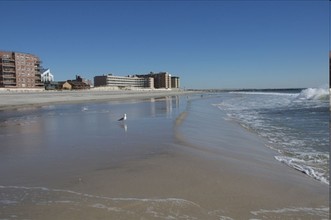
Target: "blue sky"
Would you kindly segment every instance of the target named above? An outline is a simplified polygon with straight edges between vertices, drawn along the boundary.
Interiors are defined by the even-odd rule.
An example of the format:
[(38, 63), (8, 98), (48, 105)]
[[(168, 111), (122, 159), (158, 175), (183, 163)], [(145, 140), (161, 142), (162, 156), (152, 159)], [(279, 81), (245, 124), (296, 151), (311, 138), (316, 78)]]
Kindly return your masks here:
[(313, 1), (0, 1), (2, 27), (4, 24), (0, 36), (0, 50), (27, 52), (39, 56), (45, 68), (50, 68), (56, 80), (73, 79), (76, 74), (91, 80), (96, 75), (111, 73), (122, 76), (133, 74), (142, 74), (150, 72), (166, 71), (181, 78), (181, 86), (187, 88), (278, 88), (301, 87), (319, 87), (328, 83), (329, 26), (329, 1)]

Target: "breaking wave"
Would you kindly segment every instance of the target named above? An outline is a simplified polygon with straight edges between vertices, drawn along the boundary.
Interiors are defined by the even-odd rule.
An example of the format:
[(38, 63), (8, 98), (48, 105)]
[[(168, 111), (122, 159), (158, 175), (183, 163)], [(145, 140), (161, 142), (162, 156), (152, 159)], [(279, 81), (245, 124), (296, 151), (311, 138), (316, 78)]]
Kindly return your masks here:
[(311, 177), (324, 183), (329, 184), (329, 109), (329, 89), (326, 85), (318, 88), (296, 89), (286, 90), (231, 92), (227, 98), (223, 98), (220, 103), (215, 104), (220, 110), (225, 111), (228, 118), (237, 122), (242, 126), (249, 130), (256, 132), (268, 142), (267, 146), (277, 151), (280, 155), (275, 158), (279, 161)]
[(319, 88), (309, 88), (302, 90), (300, 94), (296, 97), (299, 99), (316, 100), (325, 100), (329, 99), (329, 88), (323, 87)]
[[(275, 156), (275, 159), (299, 171), (309, 176), (313, 177), (313, 178), (322, 182), (326, 184), (329, 184), (329, 180), (324, 176), (328, 176), (327, 175), (325, 172), (325, 170), (319, 169), (319, 168), (315, 166), (315, 167), (307, 165), (307, 161), (306, 161), (296, 158), (284, 156)], [(322, 160), (321, 159), (320, 163), (327, 163), (328, 159), (329, 158)]]
[(44, 187), (12, 186), (4, 186), (0, 185), (0, 204), (1, 208), (0, 219), (92, 219), (102, 215), (101, 219), (152, 219), (232, 219), (217, 212), (210, 212), (194, 202), (179, 198), (120, 198), (97, 195), (62, 189), (55, 189)]

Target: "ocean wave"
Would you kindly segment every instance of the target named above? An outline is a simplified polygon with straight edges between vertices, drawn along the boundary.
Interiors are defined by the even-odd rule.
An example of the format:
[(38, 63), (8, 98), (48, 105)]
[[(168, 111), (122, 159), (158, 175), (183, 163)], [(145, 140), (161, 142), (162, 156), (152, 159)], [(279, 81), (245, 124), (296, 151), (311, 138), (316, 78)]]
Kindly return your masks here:
[(275, 92), (255, 91), (234, 91), (228, 93), (235, 94), (254, 95), (260, 95), (279, 96), (292, 97), (296, 99), (307, 100), (324, 100), (328, 99), (330, 95), (329, 88), (330, 87), (324, 86), (320, 86), (322, 87), (314, 88), (310, 88), (304, 89), (298, 92), (288, 92), (280, 90), (280, 92)]
[(299, 159), (291, 157), (283, 156), (275, 156), (275, 159), (297, 170), (311, 177), (326, 184), (329, 184), (329, 181), (326, 177), (325, 179), (325, 174), (322, 172), (318, 172), (316, 168), (313, 169), (311, 166), (305, 165), (306, 161)]
[(328, 164), (329, 158), (325, 156), (329, 154), (328, 145), (328, 124), (327, 124), (329, 112), (328, 108), (329, 88), (325, 87), (311, 88), (293, 91), (272, 92), (246, 91), (231, 92), (237, 94), (228, 94), (218, 101), (220, 102), (212, 105), (225, 112), (227, 118), (236, 122), (249, 131), (256, 133), (267, 141), (267, 146), (275, 150), (280, 154), (278, 160), (324, 183), (329, 184), (329, 171)]
[[(92, 212), (102, 215), (108, 216), (115, 219), (135, 219), (139, 217), (146, 219), (154, 218), (167, 219), (194, 219), (195, 216), (201, 215), (207, 217), (211, 216), (207, 213), (203, 213), (204, 210), (197, 204), (191, 201), (179, 198), (139, 198), (131, 197), (125, 198), (111, 197), (99, 195), (95, 195), (71, 190), (59, 189), (54, 189), (46, 187), (12, 186), (8, 186), (0, 185), (0, 205), (5, 209), (10, 211), (2, 213), (2, 217), (10, 217), (12, 213), (22, 209), (22, 207), (29, 206), (29, 212), (20, 212), (19, 218), (26, 219), (33, 219), (37, 215), (48, 215), (47, 211), (39, 214), (40, 206), (44, 209), (57, 210), (61, 212), (66, 212), (67, 210), (74, 211), (73, 216), (78, 216), (82, 219), (89, 219), (84, 215)], [(61, 213), (57, 216), (52, 216), (52, 219), (60, 219)]]
[(230, 92), (228, 93), (237, 94), (254, 95), (267, 95), (282, 96), (286, 96), (295, 97), (300, 93), (294, 93), (278, 92), (260, 92), (256, 91), (248, 92), (236, 91), (232, 91), (234, 92)]
[(322, 87), (320, 88), (309, 88), (302, 90), (300, 94), (296, 97), (297, 99), (306, 100), (325, 100), (329, 99), (330, 94), (329, 89), (330, 88)]
[[(104, 216), (108, 219), (201, 219), (214, 219), (233, 220), (233, 218), (224, 215), (225, 211), (221, 209), (215, 210), (209, 210), (192, 201), (180, 198), (159, 198), (111, 197), (100, 195), (95, 195), (71, 190), (50, 188), (46, 187), (20, 186), (0, 185), (0, 204), (2, 207), (0, 210), (2, 219), (12, 219), (13, 213), (15, 213), (15, 219), (92, 219), (96, 216)], [(51, 218), (49, 215), (50, 211), (52, 214)]]
[(327, 207), (315, 207), (317, 208), (309, 207), (292, 207), (288, 208), (284, 208), (272, 210), (268, 210), (262, 209), (257, 211), (253, 211), (251, 212), (254, 216), (263, 218), (264, 219), (276, 219), (283, 218), (286, 216), (290, 219), (294, 219), (292, 215), (293, 215), (297, 217), (299, 213), (302, 217), (309, 216), (313, 217), (314, 216), (319, 216), (322, 220), (327, 219), (328, 219), (329, 215), (329, 208)]

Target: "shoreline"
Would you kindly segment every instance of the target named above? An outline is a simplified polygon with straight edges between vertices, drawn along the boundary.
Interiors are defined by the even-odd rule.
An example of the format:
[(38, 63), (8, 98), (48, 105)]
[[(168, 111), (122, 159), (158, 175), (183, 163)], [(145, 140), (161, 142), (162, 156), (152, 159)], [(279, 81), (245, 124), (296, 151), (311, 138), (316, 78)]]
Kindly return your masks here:
[(140, 99), (156, 98), (160, 97), (181, 95), (200, 94), (204, 92), (198, 91), (170, 90), (100, 90), (92, 89), (90, 90), (83, 90), (61, 91), (30, 91), (26, 90), (22, 91), (6, 92), (0, 92), (0, 110), (6, 110), (22, 108), (29, 107), (34, 107), (52, 104), (68, 104), (81, 103), (96, 102), (119, 101), (123, 101), (133, 99)]
[[(0, 186), (0, 191), (11, 204), (3, 204), (3, 218), (18, 214), (18, 218), (45, 219), (59, 219), (67, 218), (92, 219), (102, 215), (101, 219), (167, 219), (191, 218), (211, 220), (218, 219), (318, 219), (327, 219), (328, 207), (328, 186), (321, 183), (273, 159), (275, 152), (265, 146), (261, 138), (233, 122), (225, 120), (222, 112), (208, 104), (208, 98), (171, 97), (167, 100), (162, 99), (156, 102), (143, 102), (128, 104), (124, 98), (122, 102), (107, 103), (92, 107), (83, 112), (80, 107), (71, 106), (70, 112), (56, 111), (56, 107), (35, 117), (14, 121), (3, 127), (2, 131), (3, 153), (0, 157), (0, 173), (4, 174)], [(117, 122), (117, 116), (123, 112), (130, 113), (129, 118), (124, 124)], [(41, 199), (34, 202), (35, 197)], [(51, 117), (46, 116), (51, 113)]]
[[(255, 133), (249, 131), (234, 121), (226, 120), (226, 113), (216, 108), (206, 108), (208, 102), (203, 101), (191, 104), (188, 114), (178, 117), (178, 125), (175, 130), (175, 136), (180, 145), (185, 146), (184, 153), (184, 158), (193, 158), (191, 162), (185, 162), (190, 165), (196, 163), (200, 165), (194, 167), (196, 175), (205, 175), (204, 179), (210, 178), (215, 184), (203, 183), (204, 195), (208, 195), (208, 200), (199, 204), (207, 204), (215, 209), (221, 208), (230, 213), (226, 216), (236, 219), (250, 219), (256, 217), (263, 219), (289, 218), (294, 219), (327, 219), (316, 215), (310, 215), (309, 210), (325, 209), (328, 213), (328, 185), (290, 167), (278, 161), (273, 157), (279, 154), (266, 146), (266, 141)], [(189, 201), (198, 201), (202, 198), (196, 198)], [(197, 172), (200, 168), (203, 172)]]

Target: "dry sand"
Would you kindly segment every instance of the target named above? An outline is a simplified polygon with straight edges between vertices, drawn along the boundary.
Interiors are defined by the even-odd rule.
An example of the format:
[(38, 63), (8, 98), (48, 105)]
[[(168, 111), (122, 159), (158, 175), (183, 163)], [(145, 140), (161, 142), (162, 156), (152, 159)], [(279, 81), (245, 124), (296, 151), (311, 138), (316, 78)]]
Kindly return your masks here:
[(60, 91), (26, 90), (8, 91), (10, 92), (2, 91), (0, 93), (0, 110), (7, 109), (48, 104), (61, 103), (72, 103), (87, 102), (108, 101), (136, 99), (140, 99), (153, 98), (176, 95), (180, 95), (196, 93), (197, 92), (178, 90), (167, 90), (163, 89), (151, 90), (107, 90), (103, 91), (90, 89), (92, 90), (61, 91)]

